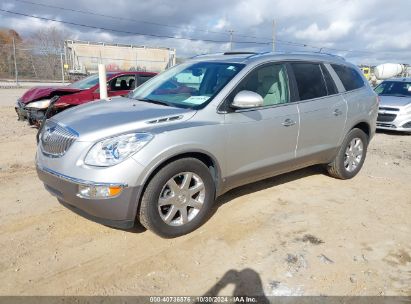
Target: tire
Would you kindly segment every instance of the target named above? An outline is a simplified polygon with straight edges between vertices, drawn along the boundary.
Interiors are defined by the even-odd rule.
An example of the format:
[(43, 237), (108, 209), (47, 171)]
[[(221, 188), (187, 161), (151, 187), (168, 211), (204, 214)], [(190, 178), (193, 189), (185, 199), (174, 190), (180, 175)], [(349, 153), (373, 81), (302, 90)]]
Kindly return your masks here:
[(209, 169), (200, 160), (193, 158), (180, 159), (168, 164), (158, 171), (155, 175), (149, 182), (145, 190), (141, 200), (139, 212), (139, 221), (144, 227), (162, 237), (169, 238), (180, 236), (191, 232), (200, 226), (206, 219), (209, 214), (215, 198), (215, 185)]
[[(347, 134), (335, 158), (332, 163), (328, 164), (327, 169), (329, 174), (333, 177), (340, 179), (351, 179), (361, 170), (366, 156), (368, 144), (368, 137), (361, 129), (354, 128)], [(362, 145), (361, 159), (358, 159), (359, 148), (360, 144), (358, 143), (358, 139)], [(350, 145), (354, 145), (352, 150), (350, 150)], [(354, 148), (357, 144), (357, 148)]]

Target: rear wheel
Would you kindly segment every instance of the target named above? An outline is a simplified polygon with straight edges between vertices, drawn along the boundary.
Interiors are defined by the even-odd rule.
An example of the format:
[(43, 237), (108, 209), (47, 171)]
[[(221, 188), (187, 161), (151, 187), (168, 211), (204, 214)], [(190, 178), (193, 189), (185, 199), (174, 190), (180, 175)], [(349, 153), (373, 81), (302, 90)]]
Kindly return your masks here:
[(341, 146), (334, 161), (328, 165), (327, 169), (330, 175), (336, 178), (343, 179), (349, 179), (355, 176), (359, 172), (363, 165), (366, 155), (368, 143), (368, 137), (361, 129), (354, 128), (348, 133)]
[(150, 181), (146, 188), (142, 198), (139, 215), (141, 224), (148, 229), (163, 237), (175, 237), (186, 234), (196, 229), (203, 223), (207, 216), (214, 200), (215, 188), (213, 180), (209, 170), (201, 161), (193, 158), (186, 158), (172, 162), (161, 169)]

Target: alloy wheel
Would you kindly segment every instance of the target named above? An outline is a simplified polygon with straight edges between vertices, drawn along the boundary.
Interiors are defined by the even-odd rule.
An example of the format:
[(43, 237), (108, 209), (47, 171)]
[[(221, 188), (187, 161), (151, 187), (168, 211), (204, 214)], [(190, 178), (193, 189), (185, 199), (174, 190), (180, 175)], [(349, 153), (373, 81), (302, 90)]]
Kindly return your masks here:
[(361, 162), (363, 155), (364, 145), (361, 139), (357, 137), (352, 139), (346, 149), (344, 159), (344, 165), (345, 169), (349, 172), (351, 172), (355, 171)]
[(163, 221), (167, 224), (173, 226), (181, 226), (186, 224), (191, 221), (196, 217), (203, 206), (205, 198), (205, 188), (203, 180), (196, 174), (192, 172), (182, 172), (169, 179), (163, 187), (158, 200), (158, 211)]

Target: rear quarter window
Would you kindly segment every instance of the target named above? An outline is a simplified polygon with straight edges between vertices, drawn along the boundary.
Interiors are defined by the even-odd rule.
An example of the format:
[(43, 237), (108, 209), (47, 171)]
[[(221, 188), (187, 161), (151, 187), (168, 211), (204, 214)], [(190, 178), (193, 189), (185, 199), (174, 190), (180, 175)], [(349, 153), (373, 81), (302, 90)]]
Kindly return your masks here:
[(340, 79), (346, 91), (350, 91), (353, 90), (358, 89), (364, 86), (364, 81), (360, 74), (354, 69), (350, 67), (335, 64), (331, 64), (332, 67)]

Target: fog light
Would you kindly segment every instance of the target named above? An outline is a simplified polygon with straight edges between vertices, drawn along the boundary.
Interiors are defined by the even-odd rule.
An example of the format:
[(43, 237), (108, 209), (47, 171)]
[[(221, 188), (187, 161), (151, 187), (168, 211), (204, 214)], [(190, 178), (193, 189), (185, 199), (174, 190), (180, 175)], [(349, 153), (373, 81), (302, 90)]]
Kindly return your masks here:
[(78, 196), (86, 198), (94, 199), (105, 198), (109, 198), (114, 197), (120, 194), (122, 190), (122, 186), (115, 186), (93, 185), (79, 185)]
[(406, 128), (411, 128), (411, 121), (406, 123), (401, 127)]

